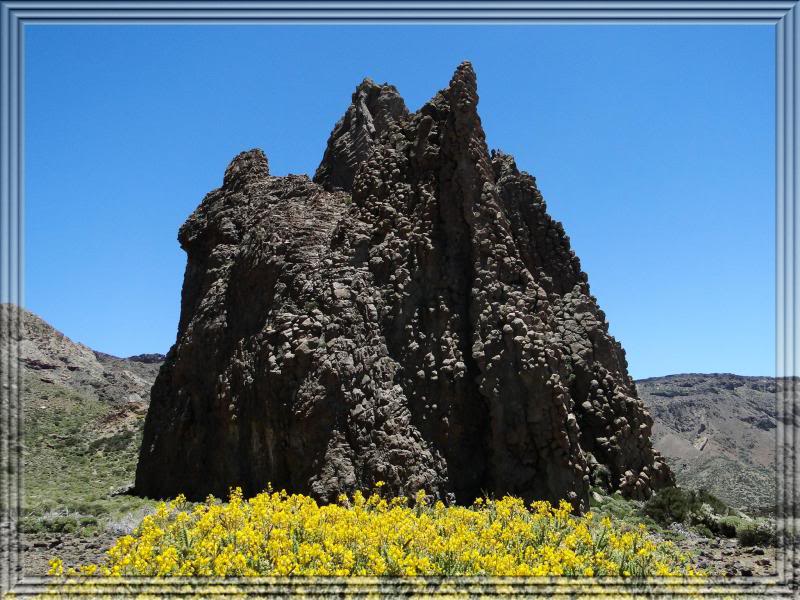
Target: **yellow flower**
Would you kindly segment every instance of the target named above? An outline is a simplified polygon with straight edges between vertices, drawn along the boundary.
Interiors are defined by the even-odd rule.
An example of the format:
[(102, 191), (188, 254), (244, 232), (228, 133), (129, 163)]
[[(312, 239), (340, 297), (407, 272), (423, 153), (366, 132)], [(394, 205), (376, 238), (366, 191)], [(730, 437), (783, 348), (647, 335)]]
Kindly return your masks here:
[(53, 558), (49, 560), (49, 568), (48, 575), (53, 576), (62, 576), (64, 573), (64, 569), (62, 560), (58, 558)]
[[(378, 576), (382, 575), (587, 576), (678, 576), (703, 577), (674, 546), (650, 542), (645, 528), (619, 525), (606, 517), (598, 522), (592, 513), (576, 517), (570, 504), (562, 500), (557, 507), (541, 500), (527, 507), (519, 498), (476, 499), (471, 507), (449, 506), (420, 490), (413, 498), (382, 498), (377, 491), (384, 486), (376, 484), (376, 492), (367, 497), (361, 492), (340, 496), (337, 504), (319, 506), (312, 498), (282, 490), (265, 492), (245, 501), (240, 488), (232, 488), (227, 504), (211, 498), (190, 508), (182, 496), (158, 506), (155, 514), (145, 517), (133, 535), (119, 538), (102, 563), (68, 570), (68, 574), (82, 577), (177, 576)], [(63, 563), (55, 558), (50, 564), (50, 575), (64, 575)]]

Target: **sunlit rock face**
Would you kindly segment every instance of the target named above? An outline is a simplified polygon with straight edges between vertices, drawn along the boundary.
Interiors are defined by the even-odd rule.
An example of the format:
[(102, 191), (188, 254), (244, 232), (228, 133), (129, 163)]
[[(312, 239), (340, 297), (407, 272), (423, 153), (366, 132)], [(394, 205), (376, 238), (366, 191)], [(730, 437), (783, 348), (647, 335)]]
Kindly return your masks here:
[(178, 232), (187, 259), (178, 336), (153, 388), (136, 477), (136, 492), (151, 497), (225, 495), (231, 486), (242, 486), (248, 495), (272, 486), (309, 494), (324, 502), (383, 480), (391, 494), (412, 494), (421, 488), (443, 499), (466, 503), (483, 494), (512, 494), (528, 499), (569, 499), (577, 509), (585, 507), (590, 483), (642, 499), (674, 478), (650, 443), (652, 421), (637, 396), (621, 346), (612, 336), (560, 223), (549, 217), (533, 177), (518, 169), (511, 155), (488, 150), (478, 114), (477, 79), (469, 63), (461, 64), (449, 84), (418, 111), (410, 114), (394, 87), (366, 80), (358, 86), (345, 115), (334, 129), (314, 181), (304, 176), (270, 177), (267, 159), (259, 149), (242, 153), (227, 167), (222, 188), (210, 192)]

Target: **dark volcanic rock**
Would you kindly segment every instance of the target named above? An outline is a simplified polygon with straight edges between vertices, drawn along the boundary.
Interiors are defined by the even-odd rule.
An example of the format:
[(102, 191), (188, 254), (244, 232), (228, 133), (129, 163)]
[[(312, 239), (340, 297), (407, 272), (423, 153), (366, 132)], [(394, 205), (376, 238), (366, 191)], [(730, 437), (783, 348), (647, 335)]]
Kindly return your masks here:
[(561, 225), (550, 218), (532, 176), (518, 170), (511, 156), (488, 151), (478, 115), (475, 73), (464, 62), (447, 87), (414, 114), (408, 114), (394, 88), (366, 81), (358, 87), (344, 119), (337, 124), (313, 183), (303, 176), (271, 177), (261, 151), (243, 152), (228, 168), (222, 188), (210, 193), (180, 230), (179, 239), (188, 256), (178, 336), (153, 389), (136, 478), (136, 492), (151, 496), (224, 494), (236, 484), (252, 495), (270, 483), (325, 500), (383, 480), (392, 493), (412, 493), (422, 488), (440, 497), (467, 503), (482, 492), (585, 503), (590, 481), (638, 498), (671, 481), (673, 475), (650, 446), (651, 420), (638, 398), (620, 345), (613, 339)]
[(165, 355), (157, 353), (149, 353), (145, 354), (142, 354), (130, 356), (125, 360), (147, 364), (159, 364), (165, 361)]
[(377, 85), (367, 77), (357, 88), (352, 97), (352, 102), (344, 116), (336, 125), (330, 137), (323, 159), (314, 176), (314, 181), (330, 191), (339, 190), (351, 191), (357, 168), (367, 159), (380, 135), (399, 119), (409, 114), (403, 100), (399, 95), (395, 87), (390, 85)]

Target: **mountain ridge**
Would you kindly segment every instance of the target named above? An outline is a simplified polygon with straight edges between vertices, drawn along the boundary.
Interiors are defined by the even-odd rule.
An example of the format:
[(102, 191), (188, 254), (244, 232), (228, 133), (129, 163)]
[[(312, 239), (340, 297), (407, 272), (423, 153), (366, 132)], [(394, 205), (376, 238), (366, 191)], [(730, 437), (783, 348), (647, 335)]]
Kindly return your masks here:
[(656, 424), (653, 430), (654, 444), (669, 461), (680, 485), (708, 489), (730, 504), (741, 508), (768, 509), (774, 505), (776, 494), (775, 463), (777, 419), (777, 394), (782, 381), (773, 377), (743, 376), (732, 374), (709, 374), (687, 373), (636, 381), (640, 396), (650, 409)]

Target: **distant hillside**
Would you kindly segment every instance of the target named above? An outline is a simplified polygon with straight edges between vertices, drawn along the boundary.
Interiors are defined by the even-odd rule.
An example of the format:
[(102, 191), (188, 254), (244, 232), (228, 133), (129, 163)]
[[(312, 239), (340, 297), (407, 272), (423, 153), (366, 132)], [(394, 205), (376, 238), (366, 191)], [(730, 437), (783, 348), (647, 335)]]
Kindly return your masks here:
[[(34, 314), (23, 310), (24, 332), (20, 348), (22, 361), (27, 373), (43, 383), (51, 383), (78, 391), (108, 402), (142, 404), (149, 403), (150, 387), (165, 356), (158, 354), (144, 354), (125, 359), (95, 351), (84, 345), (73, 341)], [(7, 304), (2, 310), (8, 310)]]
[(640, 396), (650, 410), (655, 422), (653, 430), (654, 445), (667, 459), (681, 485), (698, 488), (704, 487), (728, 503), (741, 507), (768, 507), (774, 505), (775, 494), (776, 410), (776, 379), (768, 377), (749, 377), (727, 374), (681, 374), (636, 381)]
[[(98, 352), (72, 340), (32, 313), (22, 310), (23, 328), (20, 350), (23, 373), (23, 472), (24, 484), (23, 515), (49, 515), (54, 511), (76, 511), (85, 515), (102, 514), (110, 494), (131, 485), (144, 417), (149, 403), (150, 389), (163, 359), (162, 355), (142, 355), (125, 359)], [(8, 332), (1, 331), (0, 345), (5, 353)], [(0, 311), (10, 311), (10, 305), (0, 305)]]

